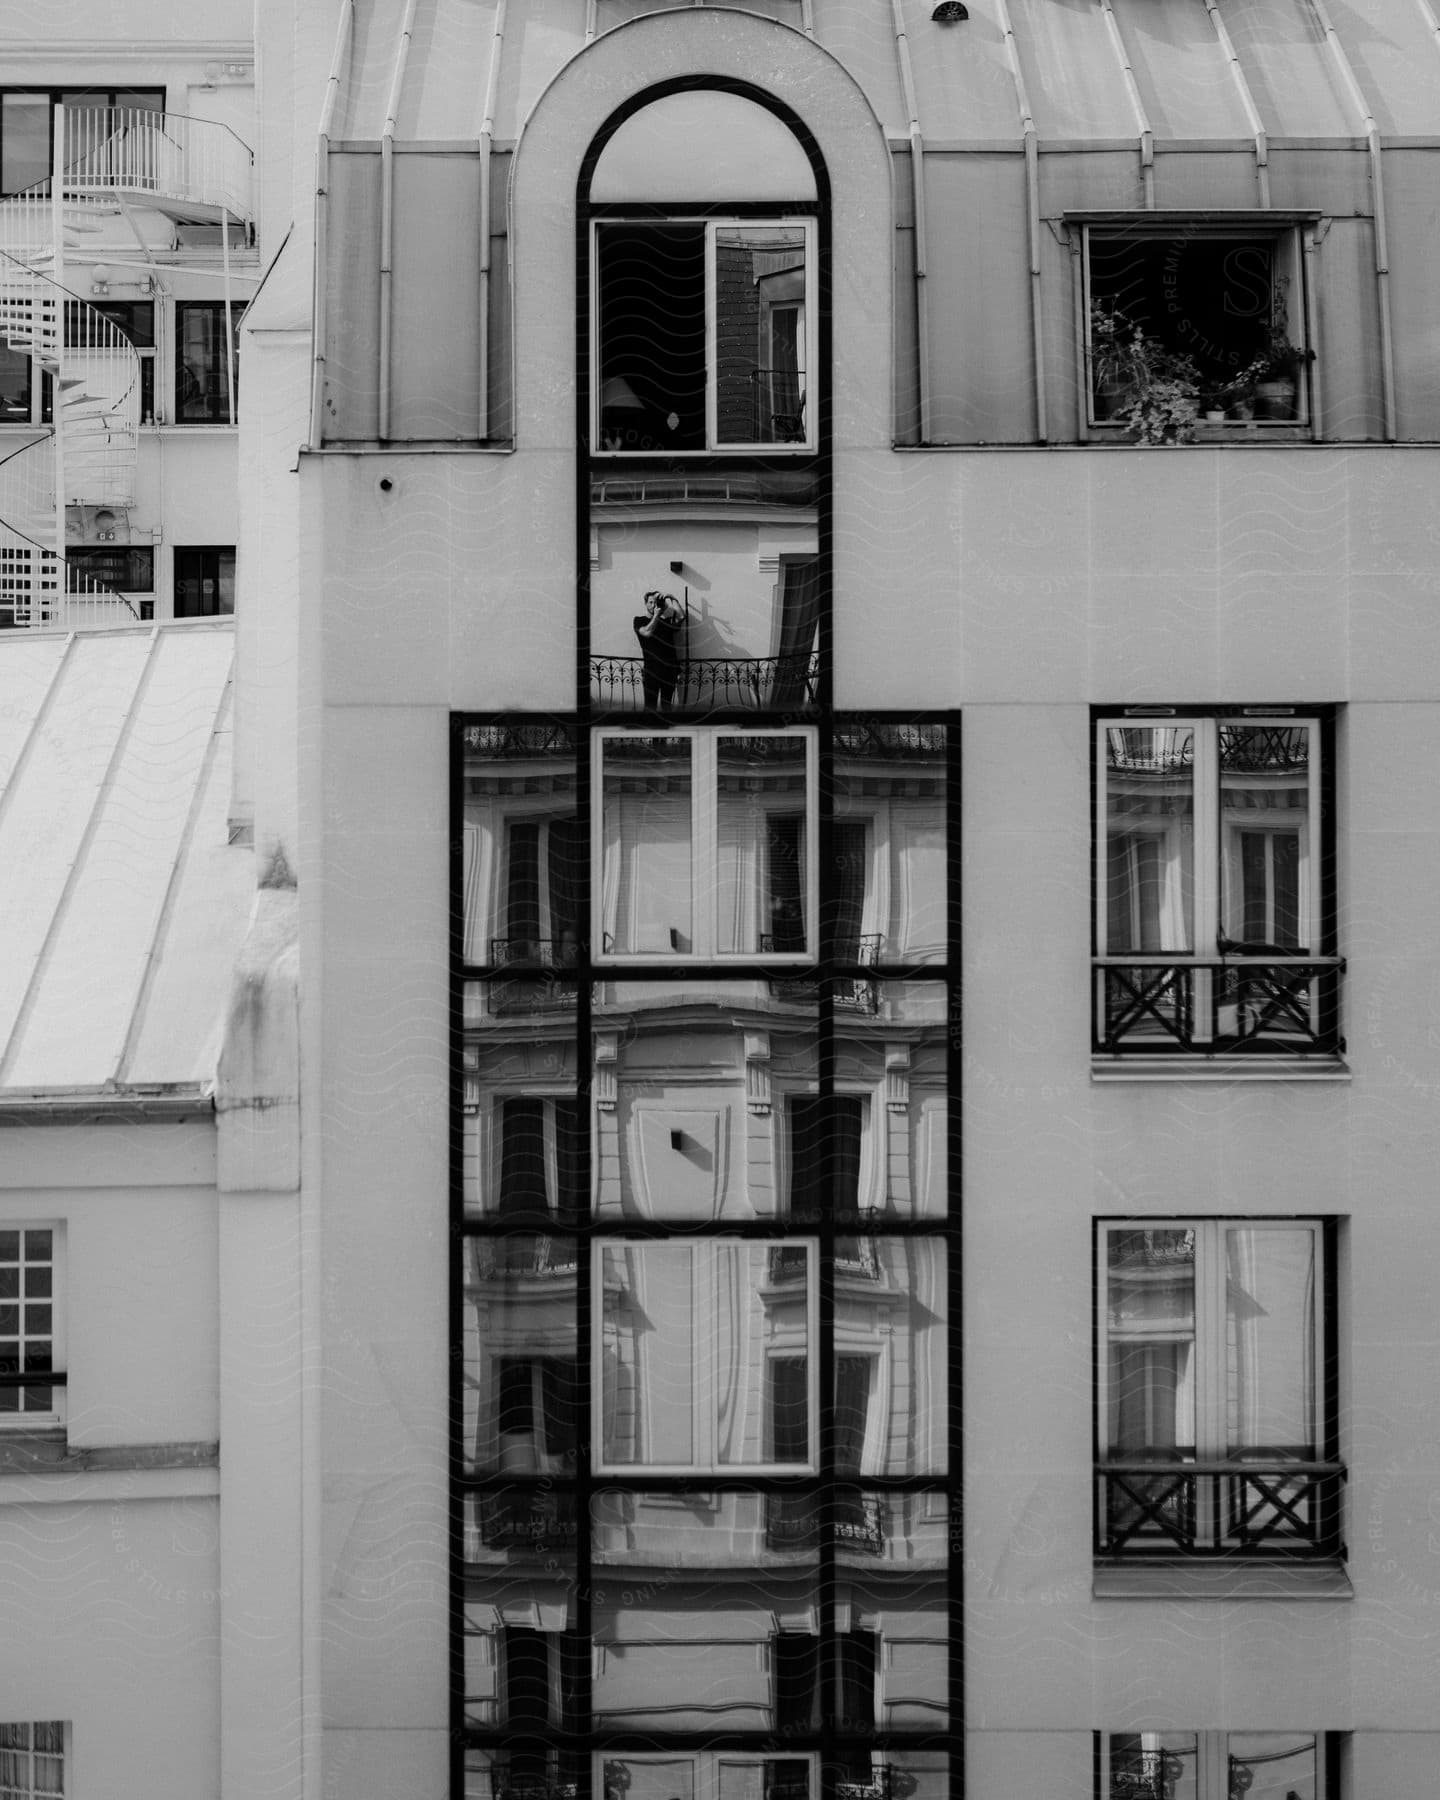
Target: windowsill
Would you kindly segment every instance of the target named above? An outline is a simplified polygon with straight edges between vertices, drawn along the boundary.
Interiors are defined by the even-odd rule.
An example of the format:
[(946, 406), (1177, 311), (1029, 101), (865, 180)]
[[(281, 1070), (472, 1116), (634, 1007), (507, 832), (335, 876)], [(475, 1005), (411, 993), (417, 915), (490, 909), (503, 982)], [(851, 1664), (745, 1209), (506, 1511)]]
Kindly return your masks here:
[(1302, 1563), (1270, 1563), (1240, 1559), (1211, 1563), (1159, 1559), (1155, 1561), (1095, 1564), (1091, 1596), (1098, 1600), (1353, 1600), (1354, 1591), (1343, 1563), (1336, 1559)]
[(1313, 1055), (1309, 1056), (1193, 1053), (1113, 1056), (1091, 1054), (1091, 1081), (1096, 1084), (1174, 1082), (1243, 1082), (1268, 1081), (1346, 1083), (1353, 1077), (1342, 1056)]

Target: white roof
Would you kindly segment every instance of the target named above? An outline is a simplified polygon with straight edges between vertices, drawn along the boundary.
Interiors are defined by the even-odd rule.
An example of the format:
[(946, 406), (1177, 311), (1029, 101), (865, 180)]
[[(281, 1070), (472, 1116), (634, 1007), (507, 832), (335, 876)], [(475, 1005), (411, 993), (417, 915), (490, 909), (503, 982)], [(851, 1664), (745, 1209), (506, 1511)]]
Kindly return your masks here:
[(232, 751), (231, 683), (235, 632), (230, 620), (73, 633), (0, 632), (0, 1097), (127, 1096), (209, 1091), (235, 958), (247, 925), (254, 888), (253, 853), (227, 843)]

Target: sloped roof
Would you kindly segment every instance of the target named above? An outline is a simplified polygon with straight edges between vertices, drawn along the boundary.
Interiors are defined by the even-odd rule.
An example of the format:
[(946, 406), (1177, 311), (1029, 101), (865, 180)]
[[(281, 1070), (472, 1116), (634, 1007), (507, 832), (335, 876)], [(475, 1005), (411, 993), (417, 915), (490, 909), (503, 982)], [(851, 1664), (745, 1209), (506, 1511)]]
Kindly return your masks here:
[(213, 1085), (222, 1017), (254, 890), (253, 853), (227, 843), (232, 743), (231, 692), (234, 634), (229, 620), (67, 633), (0, 633), (0, 1006), (0, 1099), (205, 1094)]

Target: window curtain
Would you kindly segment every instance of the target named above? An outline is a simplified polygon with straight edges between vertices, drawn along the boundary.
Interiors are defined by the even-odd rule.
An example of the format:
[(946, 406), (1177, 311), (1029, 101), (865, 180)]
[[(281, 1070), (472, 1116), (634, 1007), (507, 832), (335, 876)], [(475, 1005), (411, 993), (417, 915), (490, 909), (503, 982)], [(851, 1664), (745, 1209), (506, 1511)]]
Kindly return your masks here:
[(783, 563), (780, 603), (780, 629), (777, 653), (779, 664), (769, 698), (771, 707), (782, 708), (798, 705), (806, 698), (808, 664), (815, 645), (820, 609), (819, 559), (789, 560)]
[(844, 1475), (861, 1473), (868, 1420), (873, 1358), (841, 1356), (836, 1359), (834, 1425), (836, 1470)]
[(862, 936), (867, 866), (867, 828), (863, 822), (837, 821), (833, 828), (834, 869), (830, 902), (833, 912), (836, 953), (843, 961), (859, 960), (859, 941)]

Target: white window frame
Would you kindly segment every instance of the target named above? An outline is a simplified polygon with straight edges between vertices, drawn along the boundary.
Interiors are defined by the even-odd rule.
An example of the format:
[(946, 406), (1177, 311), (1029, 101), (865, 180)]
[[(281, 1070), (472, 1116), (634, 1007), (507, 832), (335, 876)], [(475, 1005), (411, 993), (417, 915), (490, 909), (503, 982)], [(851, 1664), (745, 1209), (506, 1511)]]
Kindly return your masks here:
[[(66, 1374), (65, 1241), (64, 1222), (52, 1219), (26, 1218), (20, 1220), (0, 1219), (0, 1232), (21, 1232), (21, 1255), (19, 1264), (22, 1274), (26, 1267), (24, 1233), (32, 1231), (51, 1232), (51, 1293), (48, 1302), (51, 1308), (51, 1376)], [(63, 1430), (67, 1414), (67, 1389), (63, 1382), (51, 1385), (51, 1408), (46, 1411), (21, 1411), (0, 1413), (0, 1434), (9, 1435)], [(16, 1304), (22, 1307), (19, 1338), (22, 1369), (26, 1342), (22, 1296), (17, 1302), (0, 1301), (0, 1304)], [(33, 1386), (47, 1386), (47, 1378), (36, 1375)]]
[[(818, 954), (817, 924), (819, 903), (817, 737), (813, 727), (769, 728), (734, 724), (637, 731), (620, 728), (599, 728), (592, 733), (592, 776), (591, 865), (593, 871), (591, 934), (593, 962), (606, 965), (644, 964), (659, 961), (680, 965), (710, 962), (791, 966), (812, 962)], [(805, 744), (804, 842), (805, 860), (804, 885), (807, 947), (800, 951), (718, 951), (719, 923), (717, 900), (719, 857), (719, 745), (721, 738), (785, 738)], [(691, 950), (621, 952), (605, 949), (607, 893), (604, 748), (607, 743), (636, 737), (661, 738), (690, 745), (690, 860)], [(757, 836), (757, 858), (764, 853), (764, 836)]]
[[(595, 1473), (641, 1482), (651, 1475), (698, 1474), (728, 1477), (765, 1474), (814, 1475), (818, 1467), (818, 1247), (814, 1238), (759, 1240), (666, 1238), (656, 1239), (605, 1238), (592, 1242), (592, 1379), (591, 1432)], [(604, 1454), (605, 1362), (604, 1254), (607, 1250), (626, 1251), (674, 1247), (678, 1242), (691, 1251), (692, 1316), (696, 1329), (692, 1337), (691, 1462), (607, 1461)], [(781, 1248), (803, 1247), (806, 1251), (804, 1323), (798, 1328), (772, 1316), (773, 1328), (740, 1372), (751, 1376), (750, 1389), (737, 1400), (743, 1423), (752, 1408), (758, 1410), (764, 1436), (770, 1362), (777, 1357), (805, 1357), (808, 1455), (804, 1462), (722, 1462), (719, 1457), (717, 1400), (724, 1375), (717, 1339), (716, 1250), (753, 1244), (768, 1253)], [(633, 1374), (644, 1442), (654, 1441), (649, 1419), (654, 1389), (643, 1362), (637, 1360)], [(773, 1289), (777, 1306), (794, 1306), (797, 1283), (788, 1281)], [(767, 1276), (758, 1294), (759, 1305), (766, 1306), (771, 1284)]]
[[(667, 459), (743, 455), (813, 455), (818, 444), (814, 388), (819, 359), (816, 298), (816, 217), (787, 213), (782, 209), (762, 215), (709, 216), (681, 211), (664, 217), (612, 215), (590, 221), (590, 440), (592, 456), (621, 459), (662, 455)], [(609, 227), (666, 227), (687, 224), (705, 226), (705, 328), (706, 358), (705, 447), (691, 450), (606, 450), (600, 434), (600, 295), (599, 234)], [(800, 391), (803, 398), (804, 438), (797, 442), (718, 441), (718, 391), (716, 361), (716, 249), (718, 232), (727, 228), (801, 229), (804, 241), (805, 275), (797, 338), (802, 361)]]
[[(70, 1764), (72, 1727), (69, 1721), (47, 1720), (0, 1721), (0, 1730), (9, 1731), (25, 1730), (28, 1741), (22, 1746), (0, 1746), (0, 1755), (27, 1758), (27, 1772), (16, 1785), (7, 1785), (3, 1793), (12, 1800), (62, 1800), (65, 1793), (65, 1776)], [(35, 1733), (38, 1727), (60, 1725), (63, 1746), (58, 1753), (61, 1785), (57, 1787), (40, 1787), (36, 1781), (35, 1759), (37, 1755), (53, 1758), (58, 1754), (52, 1751), (38, 1751), (35, 1746)]]
[(1296, 1738), (1296, 1749), (1302, 1748), (1306, 1739), (1313, 1739), (1315, 1764), (1315, 1800), (1336, 1800), (1327, 1783), (1327, 1733), (1304, 1730), (1292, 1733), (1261, 1728), (1233, 1733), (1215, 1730), (1187, 1731), (1183, 1727), (1169, 1731), (1114, 1733), (1103, 1731), (1098, 1733), (1099, 1745), (1097, 1800), (1111, 1800), (1112, 1737), (1130, 1735), (1156, 1738), (1156, 1744), (1141, 1748), (1161, 1753), (1160, 1737), (1188, 1735), (1196, 1739), (1194, 1792), (1197, 1800), (1233, 1800), (1229, 1779), (1229, 1738), (1265, 1735)]
[[(1313, 358), (1315, 352), (1316, 318), (1307, 275), (1307, 253), (1316, 246), (1315, 216), (1280, 215), (1268, 219), (1262, 214), (1241, 212), (1228, 221), (1223, 214), (1207, 210), (1203, 215), (1134, 213), (1088, 219), (1072, 217), (1068, 221), (1080, 234), (1078, 332), (1082, 353), (1078, 362), (1080, 436), (1101, 439), (1124, 436), (1129, 428), (1096, 416), (1090, 317), (1093, 298), (1091, 263), (1093, 238), (1152, 238), (1160, 241), (1201, 239), (1237, 245), (1260, 244), (1270, 249), (1273, 271), (1289, 283), (1286, 327), (1290, 341)], [(1285, 420), (1228, 420), (1212, 423), (1196, 419), (1203, 435), (1312, 436), (1316, 415), (1312, 400), (1312, 362), (1304, 364), (1298, 379), (1295, 416)]]

